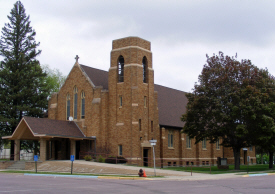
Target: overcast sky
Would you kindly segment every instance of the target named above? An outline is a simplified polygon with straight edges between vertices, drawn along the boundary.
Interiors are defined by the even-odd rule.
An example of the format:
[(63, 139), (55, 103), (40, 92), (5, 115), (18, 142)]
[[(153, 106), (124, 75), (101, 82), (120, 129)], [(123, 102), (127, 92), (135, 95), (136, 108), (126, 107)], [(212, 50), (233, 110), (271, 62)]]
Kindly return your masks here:
[[(259, 0), (175, 0), (143, 0), (136, 1), (132, 0), (112, 0), (106, 1), (100, 0), (21, 0), (26, 10), (26, 14), (30, 16), (31, 25), (36, 32), (36, 41), (39, 41), (42, 52), (38, 59), (42, 65), (48, 64), (52, 69), (57, 68), (66, 76), (74, 64), (76, 54), (80, 57), (79, 62), (81, 64), (108, 71), (110, 64), (110, 55), (112, 40), (130, 36), (138, 36), (151, 42), (151, 49), (153, 53), (153, 66), (155, 74), (155, 83), (187, 92), (191, 91), (206, 61), (206, 54), (212, 55), (222, 51), (227, 55), (234, 56), (237, 52), (239, 60), (250, 59), (253, 64), (261, 68), (267, 68), (271, 74), (275, 75), (275, 1)], [(0, 28), (9, 21), (7, 17), (13, 7), (15, 0), (0, 0)]]

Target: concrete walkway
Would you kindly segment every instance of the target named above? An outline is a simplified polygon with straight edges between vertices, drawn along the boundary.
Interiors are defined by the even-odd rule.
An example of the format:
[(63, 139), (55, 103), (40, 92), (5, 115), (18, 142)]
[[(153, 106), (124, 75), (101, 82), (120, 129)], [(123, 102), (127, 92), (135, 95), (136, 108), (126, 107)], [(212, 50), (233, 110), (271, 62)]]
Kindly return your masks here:
[[(120, 175), (137, 176), (139, 169), (142, 168), (151, 179), (153, 179), (149, 176), (154, 176), (154, 170), (153, 168), (139, 167), (120, 164), (113, 164), (93, 162), (80, 160), (73, 161), (73, 173), (83, 173), (109, 175)], [(156, 176), (164, 176), (161, 180), (205, 180), (221, 179), (241, 177), (241, 176), (234, 173), (222, 174), (212, 174), (192, 173), (192, 177), (190, 172), (177, 171), (161, 169), (156, 169)], [(42, 163), (38, 165), (38, 172), (44, 171), (53, 172), (71, 172), (71, 161), (67, 160), (63, 160), (61, 161), (47, 161)], [(159, 180), (161, 178), (152, 178), (155, 180)], [(27, 170), (35, 170), (33, 167)]]

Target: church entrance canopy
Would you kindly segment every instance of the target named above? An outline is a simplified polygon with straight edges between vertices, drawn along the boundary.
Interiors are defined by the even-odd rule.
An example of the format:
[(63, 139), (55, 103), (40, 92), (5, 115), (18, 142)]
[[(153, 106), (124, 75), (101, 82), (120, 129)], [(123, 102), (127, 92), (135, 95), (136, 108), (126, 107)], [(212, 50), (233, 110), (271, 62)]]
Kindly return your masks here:
[[(1, 137), (4, 139), (15, 140), (15, 148), (14, 150), (15, 160), (19, 160), (20, 144), (20, 140), (35, 140), (40, 141), (40, 160), (43, 161), (50, 158), (51, 155), (55, 156), (54, 159), (61, 159), (58, 153), (62, 154), (66, 153), (63, 159), (66, 159), (67, 159), (69, 155), (76, 155), (77, 148), (76, 143), (80, 140), (90, 141), (93, 140), (94, 148), (96, 137), (86, 137), (82, 132), (78, 126), (74, 121), (67, 121), (55, 120), (44, 118), (23, 117), (15, 130), (11, 136)], [(52, 154), (53, 150), (56, 153)]]

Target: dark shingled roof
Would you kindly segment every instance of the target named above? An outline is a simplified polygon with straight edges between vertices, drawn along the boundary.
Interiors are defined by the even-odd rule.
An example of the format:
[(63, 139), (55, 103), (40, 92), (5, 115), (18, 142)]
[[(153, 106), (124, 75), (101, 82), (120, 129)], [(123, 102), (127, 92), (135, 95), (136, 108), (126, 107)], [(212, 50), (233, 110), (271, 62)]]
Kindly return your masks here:
[[(159, 124), (164, 126), (181, 127), (184, 125), (180, 118), (182, 114), (186, 112), (186, 106), (188, 101), (185, 95), (185, 92), (170, 88), (155, 84), (154, 86), (154, 90), (158, 92), (158, 97), (159, 119)], [(104, 89), (108, 89), (108, 72), (106, 71), (97, 69), (82, 65), (80, 65), (81, 67), (90, 79), (94, 84), (96, 86), (103, 86)]]
[(186, 112), (186, 107), (188, 100), (185, 95), (187, 93), (178, 90), (159, 85), (155, 84), (154, 86), (154, 90), (158, 92), (158, 98), (159, 118), (159, 124), (161, 125), (177, 127), (183, 127), (184, 123), (180, 120), (181, 116)]
[(85, 137), (76, 124), (72, 121), (70, 122), (68, 121), (54, 120), (46, 118), (42, 118), (26, 117), (26, 116), (22, 118), (26, 121), (27, 124), (35, 135), (43, 134), (55, 136), (75, 137), (81, 137), (81, 138)]
[(106, 71), (97, 69), (83, 65), (80, 65), (80, 66), (88, 76), (95, 86), (103, 86), (104, 89), (108, 89), (108, 72)]

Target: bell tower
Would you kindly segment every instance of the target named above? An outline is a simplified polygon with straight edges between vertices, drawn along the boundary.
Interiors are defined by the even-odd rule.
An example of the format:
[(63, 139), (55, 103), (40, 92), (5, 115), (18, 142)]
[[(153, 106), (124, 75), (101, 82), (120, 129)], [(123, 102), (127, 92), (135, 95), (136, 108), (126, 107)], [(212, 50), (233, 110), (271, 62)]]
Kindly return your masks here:
[(138, 37), (125, 37), (127, 38), (118, 39), (113, 41), (111, 55), (111, 65), (109, 71), (108, 85), (109, 95), (109, 117), (108, 138), (110, 143), (109, 147), (112, 153), (116, 153), (125, 157), (142, 157), (144, 147), (150, 148), (149, 140), (153, 138), (157, 139), (159, 135), (158, 122), (157, 97), (157, 93), (154, 92), (154, 71), (152, 67), (152, 60), (151, 43)]

